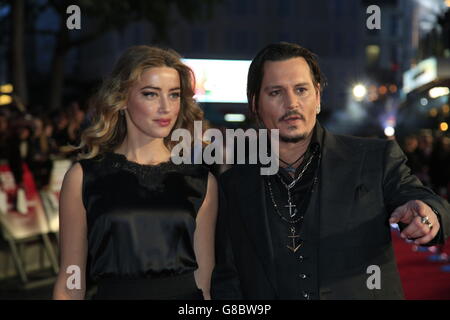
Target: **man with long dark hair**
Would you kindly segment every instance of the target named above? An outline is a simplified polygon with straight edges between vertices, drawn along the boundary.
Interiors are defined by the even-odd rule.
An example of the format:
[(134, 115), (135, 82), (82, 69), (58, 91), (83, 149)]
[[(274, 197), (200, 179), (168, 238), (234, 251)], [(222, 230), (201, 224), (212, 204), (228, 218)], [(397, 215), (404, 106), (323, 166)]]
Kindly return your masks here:
[(316, 56), (308, 50), (295, 44), (277, 43), (268, 46), (257, 54), (249, 68), (247, 93), (250, 110), (262, 126), (270, 130), (279, 129), (279, 162), (281, 167), (277, 174), (270, 176), (260, 176), (259, 165), (236, 166), (223, 174), (220, 179), (221, 196), (216, 238), (216, 265), (213, 275), (212, 298), (224, 299), (403, 299), (403, 292), (392, 247), (390, 224), (399, 223), (402, 237), (412, 239), (419, 245), (428, 245), (443, 242), (450, 232), (449, 217), (450, 208), (447, 202), (422, 185), (405, 164), (406, 158), (396, 142), (391, 140), (366, 139), (331, 134), (315, 119), (321, 108), (321, 92), (325, 85)]

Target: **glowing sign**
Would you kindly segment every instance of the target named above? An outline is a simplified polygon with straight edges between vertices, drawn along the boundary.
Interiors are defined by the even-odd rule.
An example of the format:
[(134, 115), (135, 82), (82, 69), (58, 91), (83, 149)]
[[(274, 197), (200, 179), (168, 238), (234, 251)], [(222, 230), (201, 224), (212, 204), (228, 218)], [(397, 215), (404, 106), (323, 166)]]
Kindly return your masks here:
[(199, 102), (247, 103), (246, 90), (248, 70), (251, 62), (250, 60), (230, 60), (208, 59), (183, 59), (183, 62), (193, 70), (196, 78), (196, 91), (195, 98)]
[(422, 61), (413, 68), (405, 72), (403, 78), (403, 89), (404, 93), (408, 93), (413, 90), (436, 79), (438, 77), (437, 66), (437, 62), (436, 58), (430, 58)]

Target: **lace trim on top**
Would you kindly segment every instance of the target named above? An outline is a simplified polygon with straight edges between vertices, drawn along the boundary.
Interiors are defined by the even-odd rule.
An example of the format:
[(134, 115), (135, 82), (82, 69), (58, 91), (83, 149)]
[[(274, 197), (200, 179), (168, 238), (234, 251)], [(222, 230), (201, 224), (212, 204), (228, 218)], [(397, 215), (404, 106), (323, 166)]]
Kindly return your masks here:
[(188, 176), (193, 175), (195, 176), (198, 171), (198, 166), (191, 164), (174, 164), (171, 160), (154, 165), (144, 164), (140, 164), (136, 162), (128, 160), (125, 155), (112, 152), (107, 152), (102, 156), (102, 160), (109, 164), (113, 168), (117, 170), (123, 170), (134, 174), (138, 178), (139, 184), (151, 190), (162, 191), (164, 187), (164, 180), (169, 173), (180, 173)]

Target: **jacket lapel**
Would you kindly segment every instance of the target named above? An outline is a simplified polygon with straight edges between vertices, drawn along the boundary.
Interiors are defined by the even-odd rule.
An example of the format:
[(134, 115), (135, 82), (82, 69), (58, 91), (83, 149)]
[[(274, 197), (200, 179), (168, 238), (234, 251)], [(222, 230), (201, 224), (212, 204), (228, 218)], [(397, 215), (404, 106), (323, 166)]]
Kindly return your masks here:
[(322, 155), (320, 193), (320, 239), (326, 239), (344, 233), (347, 227), (355, 198), (355, 188), (360, 177), (362, 162), (362, 158), (364, 155), (363, 149), (355, 145), (354, 149), (343, 143), (334, 135), (324, 130), (324, 145)]
[(243, 170), (245, 177), (242, 181), (246, 182), (241, 186), (239, 191), (242, 195), (242, 199), (246, 199), (245, 202), (240, 203), (240, 212), (247, 231), (252, 242), (255, 250), (260, 259), (266, 273), (267, 277), (275, 292), (277, 291), (275, 281), (276, 277), (274, 259), (274, 255), (266, 208), (265, 189), (264, 176), (260, 175), (260, 166), (254, 165)]

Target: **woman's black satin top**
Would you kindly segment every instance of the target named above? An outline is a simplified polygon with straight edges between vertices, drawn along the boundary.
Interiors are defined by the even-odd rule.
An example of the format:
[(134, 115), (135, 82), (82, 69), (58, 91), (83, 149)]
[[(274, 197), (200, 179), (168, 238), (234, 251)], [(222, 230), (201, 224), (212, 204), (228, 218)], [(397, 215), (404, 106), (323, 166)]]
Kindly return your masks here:
[(198, 269), (193, 244), (193, 240), (196, 223), (196, 216), (206, 194), (208, 175), (208, 169), (202, 165), (186, 164), (176, 165), (170, 161), (155, 165), (143, 165), (130, 161), (123, 155), (115, 153), (106, 153), (93, 159), (79, 160), (83, 170), (83, 184), (82, 189), (83, 203), (87, 213), (88, 246), (87, 275), (94, 281), (110, 278), (132, 279), (147, 278), (157, 278), (190, 273)]

